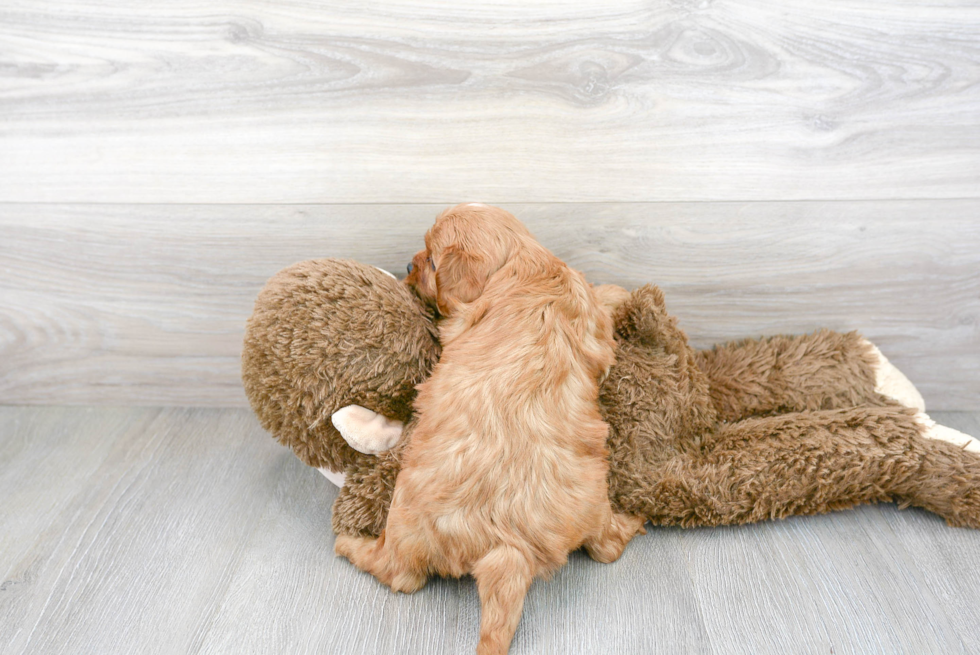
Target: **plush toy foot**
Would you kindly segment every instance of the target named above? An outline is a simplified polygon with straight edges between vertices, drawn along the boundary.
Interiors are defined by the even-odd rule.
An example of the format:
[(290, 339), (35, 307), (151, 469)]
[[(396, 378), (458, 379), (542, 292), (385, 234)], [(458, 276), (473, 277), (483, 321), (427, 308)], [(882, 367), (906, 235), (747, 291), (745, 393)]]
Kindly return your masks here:
[(887, 360), (878, 348), (870, 342), (865, 340), (878, 360), (875, 366), (876, 378), (876, 392), (894, 399), (906, 406), (918, 410), (915, 419), (924, 428), (923, 437), (945, 441), (964, 448), (966, 451), (980, 454), (980, 441), (955, 429), (937, 424), (925, 413), (925, 404), (922, 396), (906, 376)]
[(349, 405), (334, 412), (331, 417), (332, 422), (342, 436), (352, 448), (364, 454), (375, 455), (391, 449), (401, 439), (403, 427), (402, 422), (389, 419), (369, 409), (356, 405)]
[(878, 360), (874, 367), (876, 374), (876, 392), (896, 400), (903, 405), (917, 410), (921, 412), (925, 412), (925, 404), (921, 395), (908, 378), (889, 362), (877, 347), (869, 341), (864, 340), (871, 349), (873, 354)]
[(980, 454), (980, 441), (955, 429), (940, 425), (936, 423), (926, 414), (920, 412), (916, 414), (915, 419), (923, 428), (923, 436), (930, 439), (935, 439), (948, 442), (961, 447), (968, 452)]

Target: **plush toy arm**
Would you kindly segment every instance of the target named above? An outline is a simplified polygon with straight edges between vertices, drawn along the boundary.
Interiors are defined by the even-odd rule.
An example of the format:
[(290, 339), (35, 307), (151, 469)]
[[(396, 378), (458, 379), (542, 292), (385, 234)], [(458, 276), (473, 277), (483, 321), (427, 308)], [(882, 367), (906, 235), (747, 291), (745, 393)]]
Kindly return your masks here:
[(754, 415), (810, 410), (846, 408), (862, 405), (883, 405), (882, 395), (919, 411), (925, 410), (922, 398), (909, 380), (883, 356), (873, 344), (855, 332), (844, 334), (824, 330), (812, 334), (793, 337), (780, 336), (757, 340), (747, 340), (716, 346), (713, 350), (697, 352), (698, 364), (708, 377), (711, 398), (722, 419), (733, 422)]
[(349, 405), (334, 412), (331, 417), (332, 422), (348, 444), (357, 451), (366, 454), (375, 455), (391, 449), (402, 438), (403, 422), (389, 419), (369, 409), (356, 405)]
[[(402, 422), (389, 419), (369, 409), (356, 405), (350, 405), (336, 411), (331, 417), (332, 422), (347, 443), (357, 451), (365, 454), (374, 455), (390, 450), (400, 441), (403, 430)], [(320, 473), (339, 488), (344, 487), (347, 480), (345, 474), (333, 471), (326, 468), (317, 468)]]
[(396, 478), (400, 468), (400, 453), (409, 440), (404, 438), (391, 450), (382, 453), (377, 456), (373, 465), (352, 467), (348, 472), (344, 486), (340, 490), (333, 505), (332, 524), (335, 533), (356, 536), (379, 536), (385, 526)]

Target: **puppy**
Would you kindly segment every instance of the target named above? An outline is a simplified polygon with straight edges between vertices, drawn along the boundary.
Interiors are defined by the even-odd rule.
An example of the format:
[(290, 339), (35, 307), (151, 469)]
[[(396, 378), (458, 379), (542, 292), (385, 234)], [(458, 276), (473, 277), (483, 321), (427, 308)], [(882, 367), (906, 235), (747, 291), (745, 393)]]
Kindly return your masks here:
[(526, 592), (534, 577), (547, 577), (566, 562), (568, 553), (582, 546), (599, 562), (613, 562), (644, 523), (642, 518), (613, 514), (607, 495), (607, 427), (597, 410), (598, 380), (615, 361), (611, 318), (586, 280), (542, 247), (516, 218), (501, 209), (478, 205), (459, 205), (441, 214), (425, 237), (426, 249), (414, 257), (408, 281), (439, 310), (443, 353), (429, 380), (419, 386), (415, 405), (417, 423), (405, 447), (385, 529), (378, 539), (337, 536), (336, 551), (396, 591), (411, 592), (423, 587), (428, 575), (475, 576), (481, 602), (481, 623), (477, 654), (506, 654), (519, 621)]

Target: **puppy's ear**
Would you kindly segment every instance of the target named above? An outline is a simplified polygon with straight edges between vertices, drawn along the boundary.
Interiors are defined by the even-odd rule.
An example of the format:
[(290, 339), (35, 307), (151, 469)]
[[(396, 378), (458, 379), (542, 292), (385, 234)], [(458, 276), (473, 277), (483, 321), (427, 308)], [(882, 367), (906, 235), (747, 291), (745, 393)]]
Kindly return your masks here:
[(437, 264), (436, 275), (437, 304), (440, 313), (446, 316), (451, 315), (458, 305), (472, 302), (478, 298), (482, 293), (491, 273), (491, 264), (484, 256), (462, 250), (459, 246), (452, 245), (444, 249)]

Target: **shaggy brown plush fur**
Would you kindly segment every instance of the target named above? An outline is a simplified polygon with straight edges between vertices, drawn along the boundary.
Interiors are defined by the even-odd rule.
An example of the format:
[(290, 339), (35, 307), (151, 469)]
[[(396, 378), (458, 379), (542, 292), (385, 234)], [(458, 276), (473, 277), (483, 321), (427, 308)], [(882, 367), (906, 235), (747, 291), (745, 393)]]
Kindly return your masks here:
[(376, 458), (355, 451), (344, 440), (331, 422), (332, 413), (349, 404), (361, 405), (395, 420), (410, 420), (416, 385), (427, 379), (441, 352), (431, 314), (405, 285), (380, 270), (350, 261), (326, 259), (298, 263), (277, 273), (260, 292), (252, 315), (247, 322), (241, 371), (246, 394), (263, 427), (310, 466), (338, 471), (376, 467)]
[(825, 331), (794, 338), (783, 337), (725, 345), (706, 352), (694, 352), (666, 309), (660, 289), (645, 287), (634, 292), (616, 314), (619, 341), (618, 360), (601, 390), (600, 405), (610, 426), (610, 498), (617, 511), (645, 515), (653, 524), (693, 526), (734, 524), (842, 509), (862, 503), (893, 500), (922, 507), (942, 515), (951, 525), (980, 527), (980, 457), (946, 442), (923, 438), (914, 411), (875, 393), (869, 345), (855, 333), (841, 334)]
[[(824, 331), (805, 336), (744, 341), (695, 352), (666, 309), (661, 291), (651, 285), (634, 291), (615, 313), (617, 360), (600, 390), (600, 407), (610, 427), (609, 497), (615, 511), (642, 514), (655, 524), (691, 526), (733, 524), (841, 509), (861, 503), (891, 500), (932, 510), (953, 525), (980, 528), (980, 457), (946, 442), (924, 438), (913, 411), (875, 393), (870, 346), (857, 335)], [(263, 425), (308, 464), (345, 472), (347, 477), (333, 508), (333, 527), (338, 534), (378, 535), (384, 527), (402, 444), (374, 458), (351, 450), (330, 423), (330, 413), (353, 402), (393, 418), (409, 420), (413, 386), (425, 378), (439, 354), (429, 313), (406, 287), (374, 269), (351, 262), (324, 260), (296, 265), (275, 276), (259, 296), (246, 338), (242, 377), (250, 400)]]

